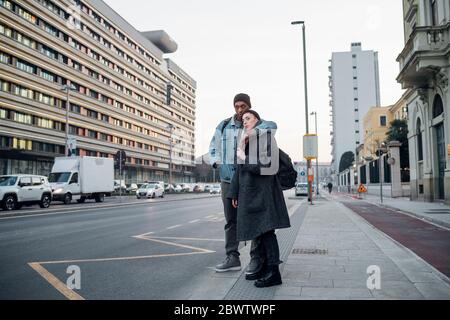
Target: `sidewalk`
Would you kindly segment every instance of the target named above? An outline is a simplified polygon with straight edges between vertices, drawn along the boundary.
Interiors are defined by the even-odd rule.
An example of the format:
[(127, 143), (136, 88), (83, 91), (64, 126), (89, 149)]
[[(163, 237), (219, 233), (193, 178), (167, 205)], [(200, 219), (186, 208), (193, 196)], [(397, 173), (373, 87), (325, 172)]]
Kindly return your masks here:
[[(338, 202), (324, 198), (316, 200), (316, 205), (307, 207), (307, 211), (291, 252), (283, 268), (282, 273), (284, 284), (276, 289), (274, 299), (280, 300), (341, 299), (362, 299), (366, 300), (391, 299), (450, 299), (450, 280), (444, 276), (409, 250), (372, 226), (355, 213)], [(369, 276), (367, 269), (371, 266), (378, 266), (380, 271), (380, 289), (369, 290), (367, 284)], [(314, 253), (314, 249), (320, 250)]]
[[(434, 202), (412, 201), (408, 198), (397, 198), (383, 197), (383, 205), (379, 196), (371, 195), (362, 195), (362, 199), (371, 203), (384, 206), (396, 210), (402, 211), (413, 215), (417, 217), (434, 223), (443, 227), (450, 228), (450, 206), (440, 202)], [(345, 194), (348, 196), (357, 196), (355, 195)]]

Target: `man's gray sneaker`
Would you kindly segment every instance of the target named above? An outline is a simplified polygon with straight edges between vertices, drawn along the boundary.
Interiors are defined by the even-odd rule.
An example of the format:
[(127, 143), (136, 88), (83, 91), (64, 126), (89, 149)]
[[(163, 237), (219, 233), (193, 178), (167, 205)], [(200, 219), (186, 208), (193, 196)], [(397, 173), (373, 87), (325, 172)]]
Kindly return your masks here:
[(227, 256), (225, 260), (220, 264), (215, 267), (215, 271), (218, 272), (238, 271), (242, 270), (241, 269), (241, 263), (239, 257), (233, 256), (235, 255), (229, 255), (231, 256)]

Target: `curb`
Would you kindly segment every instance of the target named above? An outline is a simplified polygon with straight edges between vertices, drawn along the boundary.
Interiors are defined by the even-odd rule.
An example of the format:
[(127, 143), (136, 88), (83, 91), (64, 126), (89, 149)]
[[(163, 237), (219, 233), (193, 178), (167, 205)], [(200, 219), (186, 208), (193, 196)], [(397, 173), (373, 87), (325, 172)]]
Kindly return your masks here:
[(10, 214), (4, 214), (0, 213), (0, 219), (26, 217), (30, 217), (43, 215), (56, 214), (65, 214), (77, 212), (89, 211), (105, 209), (117, 207), (132, 206), (136, 206), (152, 204), (168, 203), (171, 202), (184, 201), (201, 199), (214, 198), (219, 196), (211, 195), (213, 196), (204, 196), (187, 198), (164, 200), (151, 201), (135, 202), (137, 201), (129, 202), (122, 202), (111, 204), (107, 204), (99, 206), (91, 206), (83, 208), (81, 207), (76, 207), (72, 208), (68, 207), (59, 209), (60, 208), (53, 209), (53, 211), (35, 212), (31, 212), (23, 213), (19, 212)]

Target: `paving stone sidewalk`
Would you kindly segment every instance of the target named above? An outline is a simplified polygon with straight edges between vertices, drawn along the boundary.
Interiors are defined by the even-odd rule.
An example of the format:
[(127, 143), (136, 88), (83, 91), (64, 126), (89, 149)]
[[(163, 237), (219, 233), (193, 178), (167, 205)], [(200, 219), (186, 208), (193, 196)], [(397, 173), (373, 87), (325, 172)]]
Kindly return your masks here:
[[(290, 255), (283, 267), (282, 273), (284, 283), (275, 292), (274, 300), (291, 300), (330, 299), (334, 300), (351, 299), (377, 300), (384, 299), (450, 299), (450, 280), (416, 255), (411, 251), (372, 226), (355, 213), (338, 202), (331, 199), (322, 198), (317, 200), (315, 206), (309, 206)], [(381, 289), (369, 289), (367, 283), (370, 276), (367, 269), (371, 266), (379, 267)], [(308, 254), (315, 249), (319, 249), (317, 254)], [(302, 252), (301, 249), (311, 249)]]

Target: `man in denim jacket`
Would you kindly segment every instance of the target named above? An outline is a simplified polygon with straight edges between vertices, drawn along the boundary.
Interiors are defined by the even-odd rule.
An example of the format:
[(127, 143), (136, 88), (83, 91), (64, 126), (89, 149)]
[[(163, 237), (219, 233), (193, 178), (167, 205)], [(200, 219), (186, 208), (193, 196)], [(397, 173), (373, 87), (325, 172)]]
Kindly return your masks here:
[[(215, 268), (216, 272), (237, 271), (241, 269), (238, 247), (240, 243), (236, 240), (237, 222), (237, 210), (232, 205), (231, 199), (227, 199), (227, 195), (231, 181), (235, 172), (237, 160), (236, 155), (237, 143), (239, 134), (242, 129), (242, 115), (251, 108), (250, 96), (242, 93), (235, 96), (234, 101), (235, 115), (228, 119), (223, 120), (217, 127), (209, 149), (210, 163), (215, 169), (220, 168), (221, 191), (226, 223), (224, 228), (225, 232), (225, 241), (226, 259)], [(261, 270), (263, 263), (259, 252), (260, 248), (258, 242), (252, 241), (251, 248), (251, 261), (246, 272), (246, 280), (254, 280)], [(262, 123), (256, 128), (276, 130), (277, 126), (276, 123), (262, 120)]]

